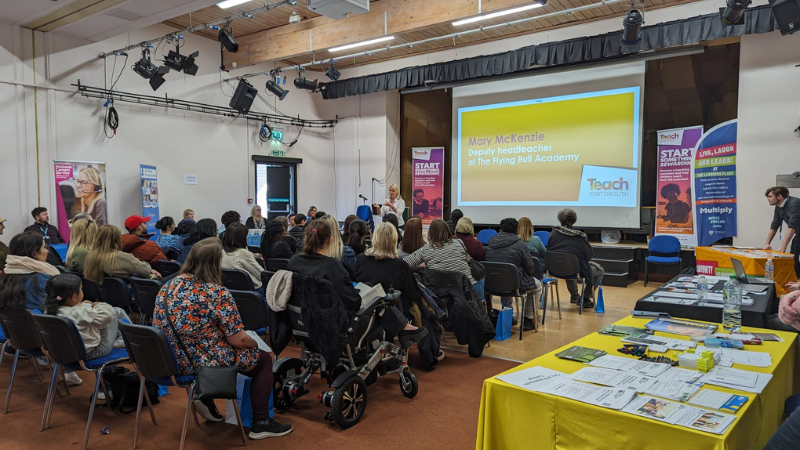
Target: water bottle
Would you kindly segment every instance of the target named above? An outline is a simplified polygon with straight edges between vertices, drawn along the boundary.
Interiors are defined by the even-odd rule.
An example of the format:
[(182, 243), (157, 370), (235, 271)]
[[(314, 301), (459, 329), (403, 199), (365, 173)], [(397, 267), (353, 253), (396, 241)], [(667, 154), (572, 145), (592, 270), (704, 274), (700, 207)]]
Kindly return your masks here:
[(698, 280), (697, 284), (698, 294), (698, 302), (699, 306), (706, 306), (707, 302), (708, 282), (705, 276), (701, 275)]
[(765, 279), (769, 281), (774, 281), (774, 264), (771, 258), (766, 262), (765, 269)]
[(722, 324), (724, 329), (732, 333), (739, 332), (741, 325), (741, 315), (742, 293), (741, 286), (737, 280), (735, 275), (731, 275), (729, 280), (724, 284), (723, 293), (723, 302)]

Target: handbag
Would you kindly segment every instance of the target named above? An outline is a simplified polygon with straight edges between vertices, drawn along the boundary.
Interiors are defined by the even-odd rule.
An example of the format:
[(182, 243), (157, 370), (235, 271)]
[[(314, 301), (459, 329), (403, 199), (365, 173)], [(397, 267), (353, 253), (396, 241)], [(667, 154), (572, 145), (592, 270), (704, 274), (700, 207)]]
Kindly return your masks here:
[(168, 312), (169, 305), (167, 301), (165, 312), (166, 319), (180, 348), (195, 369), (196, 374), (195, 387), (195, 399), (200, 400), (223, 399), (237, 399), (237, 384), (238, 366), (219, 367), (205, 366), (196, 366), (186, 349), (172, 321)]
[(460, 239), (456, 239), (460, 242), (466, 253), (467, 258), (467, 262), (469, 266), (472, 277), (478, 282), (486, 277), (486, 273), (485, 266), (480, 262), (475, 260), (470, 256), (468, 251), (464, 243)]

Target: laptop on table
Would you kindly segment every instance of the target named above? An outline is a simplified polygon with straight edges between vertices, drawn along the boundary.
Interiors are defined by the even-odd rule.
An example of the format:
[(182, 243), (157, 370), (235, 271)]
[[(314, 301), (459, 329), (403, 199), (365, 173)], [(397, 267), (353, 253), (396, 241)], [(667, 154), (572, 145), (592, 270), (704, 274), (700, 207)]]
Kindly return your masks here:
[(732, 257), (731, 260), (737, 279), (741, 285), (742, 289), (755, 292), (762, 292), (768, 289), (768, 285), (774, 284), (774, 282), (763, 278), (752, 278), (747, 276), (744, 269), (743, 264), (741, 261)]

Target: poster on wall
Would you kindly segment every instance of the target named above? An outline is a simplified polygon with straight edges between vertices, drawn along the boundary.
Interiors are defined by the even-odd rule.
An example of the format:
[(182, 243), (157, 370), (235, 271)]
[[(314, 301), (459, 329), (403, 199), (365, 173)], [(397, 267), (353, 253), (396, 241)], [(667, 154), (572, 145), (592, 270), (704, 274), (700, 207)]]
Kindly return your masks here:
[(98, 226), (107, 224), (106, 181), (105, 163), (68, 161), (54, 161), (54, 171), (56, 191), (56, 203), (59, 232), (69, 242), (71, 222), (78, 213), (88, 213)]
[(147, 234), (157, 234), (156, 223), (159, 219), (159, 196), (157, 182), (157, 170), (155, 166), (140, 165), (140, 172), (142, 199), (142, 216), (151, 218), (147, 225)]
[(416, 215), (421, 217), (424, 227), (428, 227), (433, 220), (443, 218), (444, 148), (440, 147), (430, 147), (424, 148), (414, 147), (412, 151), (413, 170), (412, 183), (412, 201), (405, 203), (411, 207), (410, 216)]
[(692, 180), (691, 176), (693, 159), (693, 151), (703, 132), (703, 126), (690, 127), (658, 131), (658, 168), (657, 185), (656, 224), (655, 235), (670, 235), (678, 238), (682, 246), (695, 246), (696, 242), (693, 224), (691, 184)]
[(715, 126), (704, 134), (697, 145), (695, 151), (692, 177), (694, 181), (693, 192), (695, 203), (695, 229), (699, 246), (708, 246), (723, 238), (735, 236), (737, 232), (736, 197), (736, 158), (737, 136), (737, 120), (735, 119)]

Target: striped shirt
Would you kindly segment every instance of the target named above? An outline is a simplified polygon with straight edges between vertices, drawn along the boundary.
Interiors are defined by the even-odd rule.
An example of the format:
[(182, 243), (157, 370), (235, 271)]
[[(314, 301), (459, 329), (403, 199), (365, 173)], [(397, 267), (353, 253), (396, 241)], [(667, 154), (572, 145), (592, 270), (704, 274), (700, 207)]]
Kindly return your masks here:
[(453, 240), (440, 248), (433, 248), (429, 242), (410, 255), (403, 258), (404, 260), (412, 269), (424, 262), (427, 268), (432, 270), (458, 272), (464, 275), (469, 279), (471, 284), (474, 285), (476, 281), (471, 274), (467, 259), (467, 253), (463, 244), (458, 240)]

